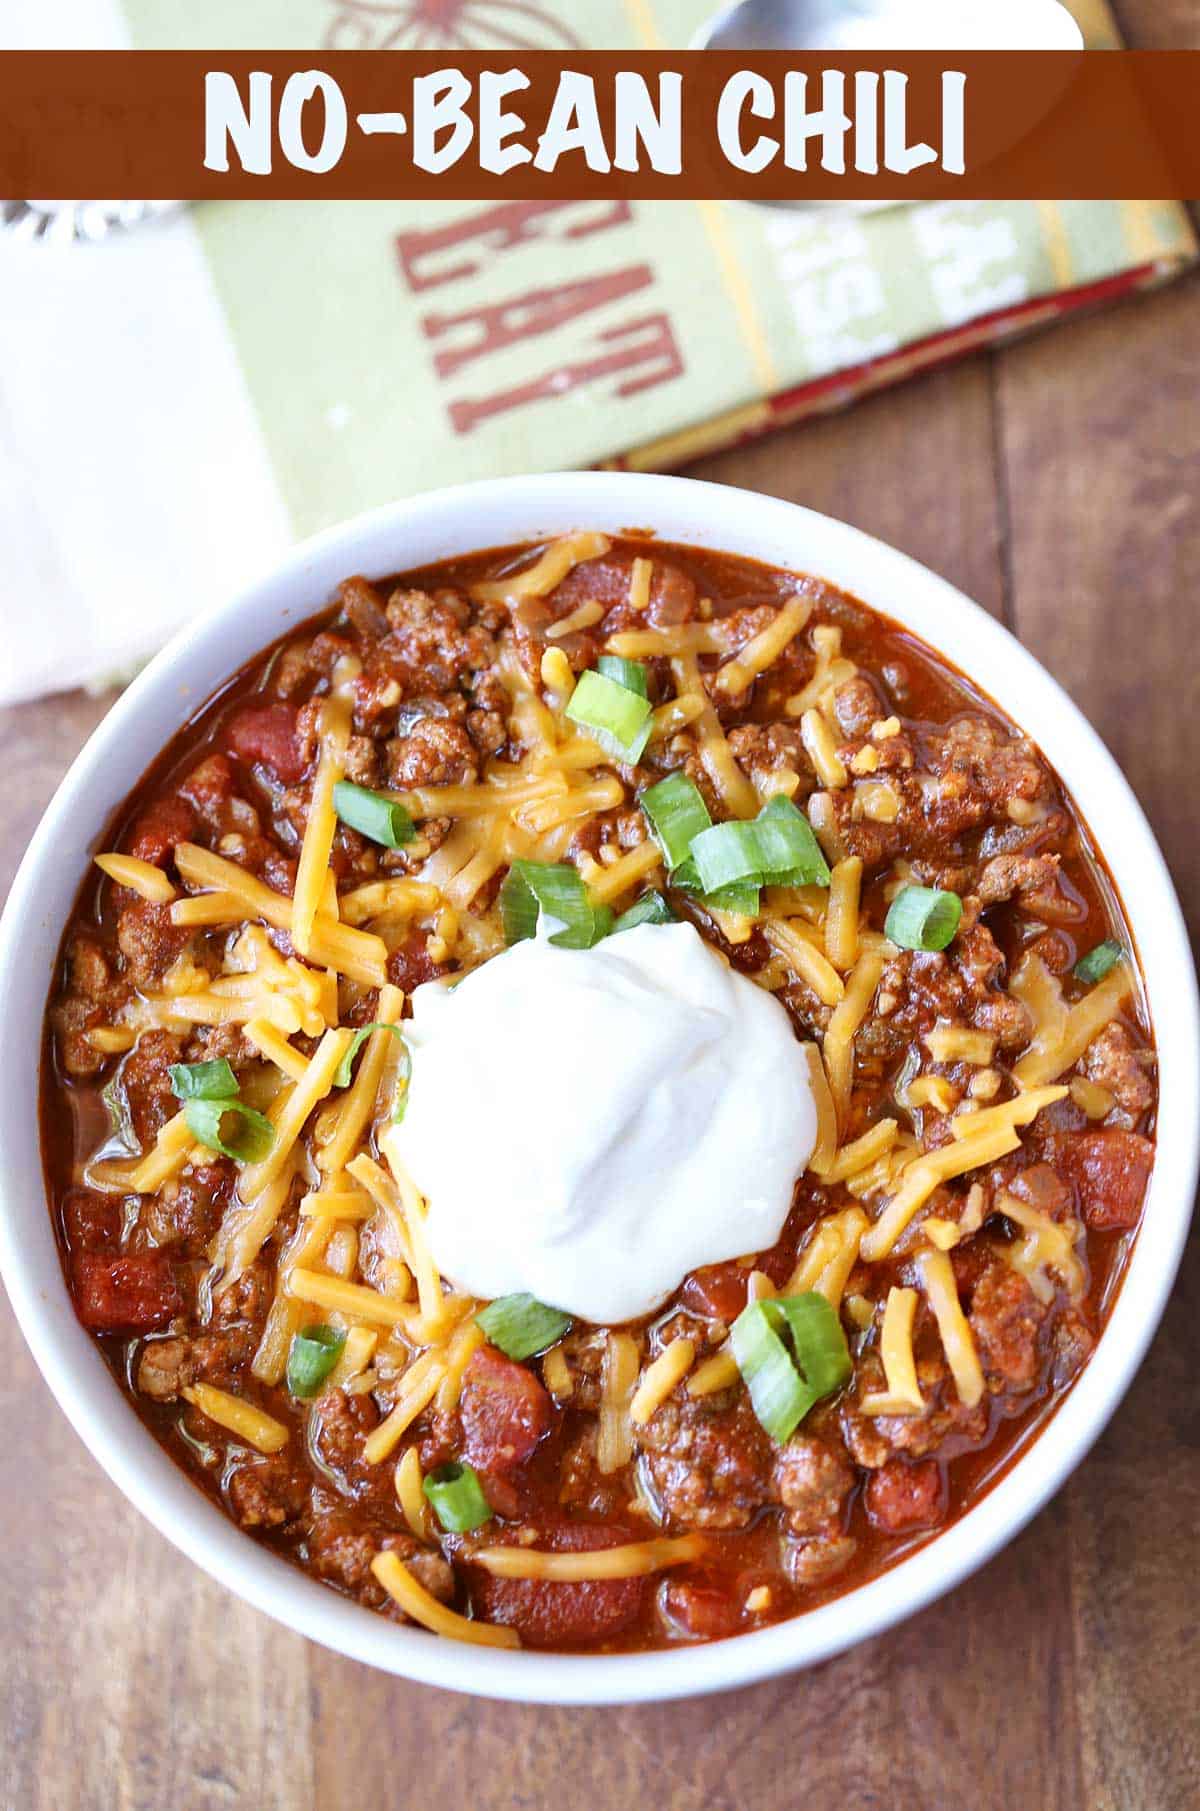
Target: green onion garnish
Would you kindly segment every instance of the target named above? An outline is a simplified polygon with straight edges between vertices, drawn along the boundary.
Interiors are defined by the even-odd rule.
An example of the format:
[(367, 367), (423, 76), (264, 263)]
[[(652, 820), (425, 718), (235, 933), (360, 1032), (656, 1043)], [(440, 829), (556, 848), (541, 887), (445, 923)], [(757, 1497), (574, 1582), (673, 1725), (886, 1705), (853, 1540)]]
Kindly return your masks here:
[(732, 821), (715, 825), (701, 833), (692, 841), (690, 859), (695, 867), (700, 891), (712, 893), (725, 886), (748, 880), (753, 884), (760, 884), (761, 865), (756, 826), (753, 822)]
[(398, 1025), (386, 1022), (372, 1022), (356, 1029), (352, 1038), (334, 1074), (333, 1085), (339, 1088), (347, 1088), (351, 1083), (354, 1058), (364, 1041), (375, 1031), (388, 1031), (401, 1036)]
[(852, 1363), (838, 1315), (822, 1295), (811, 1293), (750, 1303), (733, 1323), (730, 1335), (733, 1352), (747, 1386), (757, 1419), (773, 1439), (784, 1443), (817, 1401), (839, 1389), (852, 1375)]
[(662, 924), (674, 922), (675, 916), (664, 896), (656, 891), (650, 890), (643, 893), (635, 903), (617, 918), (613, 927), (614, 934), (624, 931), (645, 923)]
[(183, 1109), (187, 1124), (197, 1142), (241, 1164), (261, 1162), (271, 1150), (275, 1136), (274, 1127), (265, 1115), (245, 1105), (234, 1096), (215, 1099), (200, 1098), (187, 1101)]
[(336, 815), (344, 823), (375, 843), (396, 849), (411, 841), (416, 834), (413, 820), (403, 806), (379, 793), (349, 781), (336, 782), (333, 791), (333, 804)]
[(768, 883), (780, 886), (830, 885), (830, 870), (809, 820), (790, 799), (777, 793), (762, 807), (755, 821), (763, 854), (764, 876)]
[(293, 1396), (306, 1399), (315, 1395), (336, 1364), (345, 1344), (346, 1334), (326, 1324), (308, 1325), (293, 1337), (289, 1350), (286, 1372), (287, 1387)]
[(528, 1293), (516, 1293), (494, 1300), (476, 1315), (476, 1322), (490, 1343), (514, 1360), (522, 1360), (543, 1353), (560, 1340), (573, 1324), (570, 1316), (544, 1304)]
[(953, 892), (908, 885), (900, 891), (892, 902), (885, 923), (885, 936), (904, 949), (931, 952), (944, 950), (952, 940), (958, 928), (962, 913), (962, 900)]
[(731, 883), (712, 894), (705, 893), (701, 887), (695, 863), (690, 858), (671, 874), (672, 884), (696, 896), (700, 903), (711, 909), (751, 917), (758, 915), (760, 908), (760, 888), (752, 882)]
[(199, 1063), (170, 1065), (168, 1072), (173, 1093), (182, 1101), (230, 1098), (238, 1095), (239, 1083), (227, 1059), (222, 1058)]
[(566, 715), (584, 729), (619, 761), (633, 765), (640, 759), (650, 736), (651, 707), (646, 695), (596, 670), (589, 670), (581, 674), (566, 708)]
[(478, 1528), (491, 1519), (492, 1513), (475, 1470), (468, 1463), (452, 1461), (437, 1468), (424, 1478), (422, 1488), (445, 1531), (460, 1533)]
[(548, 939), (557, 946), (570, 949), (589, 949), (612, 929), (613, 913), (607, 906), (593, 906), (578, 872), (570, 863), (550, 864), (524, 860), (514, 860), (500, 890), (499, 901), (506, 942), (510, 945), (535, 936), (541, 914), (558, 925)]
[(711, 826), (712, 820), (702, 796), (692, 780), (681, 771), (676, 771), (642, 792), (639, 803), (664, 854), (669, 870), (674, 870), (686, 861), (693, 838)]
[(804, 815), (787, 799), (778, 794), (765, 805), (754, 820), (725, 822), (700, 832), (691, 843), (690, 859), (694, 862), (702, 892), (710, 897), (728, 886), (774, 884), (792, 886), (829, 883), (829, 870), (811, 827)]
[(648, 699), (648, 671), (644, 664), (618, 656), (605, 654), (599, 657), (596, 664), (596, 671), (602, 676)]
[(1116, 940), (1108, 939), (1096, 946), (1076, 963), (1072, 973), (1077, 979), (1089, 985), (1094, 984), (1104, 978), (1116, 964), (1124, 958), (1126, 953), (1122, 945)]

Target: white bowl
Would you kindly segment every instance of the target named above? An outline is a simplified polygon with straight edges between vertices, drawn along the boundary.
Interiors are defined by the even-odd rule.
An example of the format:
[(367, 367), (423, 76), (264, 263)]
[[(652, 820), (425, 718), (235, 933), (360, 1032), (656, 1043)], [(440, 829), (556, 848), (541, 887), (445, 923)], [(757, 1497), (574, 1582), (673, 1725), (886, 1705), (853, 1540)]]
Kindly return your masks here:
[[(1200, 1113), (1200, 1044), (1195, 977), (1180, 910), (1161, 854), (1127, 783), (1092, 729), (1058, 686), (1003, 628), (946, 583), (902, 554), (843, 524), (775, 499), (676, 478), (626, 474), (573, 474), (501, 479), (444, 490), (373, 512), (301, 545), (274, 572), (176, 637), (120, 699), (75, 761), (29, 846), (0, 928), (0, 1002), (5, 1084), (0, 1091), (0, 1150), (3, 1154), (0, 1265), (20, 1324), (53, 1393), (100, 1465), (156, 1527), (210, 1574), (260, 1609), (316, 1641), (395, 1674), (475, 1694), (522, 1701), (591, 1704), (660, 1700), (734, 1687), (819, 1661), (893, 1624), (958, 1583), (1014, 1535), (1059, 1487), (1099, 1434), (1128, 1386), (1158, 1324), (1181, 1256), (1195, 1190)], [(1049, 1425), (974, 1508), (912, 1557), (832, 1603), (761, 1631), (706, 1645), (636, 1655), (582, 1656), (494, 1650), (455, 1643), (382, 1619), (309, 1579), (239, 1531), (165, 1454), (138, 1420), (72, 1310), (45, 1201), (38, 1133), (38, 1055), (54, 957), (76, 892), (105, 823), (167, 740), (216, 687), (278, 635), (324, 606), (347, 573), (383, 576), (456, 554), (587, 526), (615, 531), (632, 524), (651, 526), (661, 537), (751, 556), (821, 576), (901, 621), (979, 683), (1040, 745), (1098, 834), (1136, 936), (1161, 1060), (1157, 1158), (1142, 1226), (1103, 1338)]]

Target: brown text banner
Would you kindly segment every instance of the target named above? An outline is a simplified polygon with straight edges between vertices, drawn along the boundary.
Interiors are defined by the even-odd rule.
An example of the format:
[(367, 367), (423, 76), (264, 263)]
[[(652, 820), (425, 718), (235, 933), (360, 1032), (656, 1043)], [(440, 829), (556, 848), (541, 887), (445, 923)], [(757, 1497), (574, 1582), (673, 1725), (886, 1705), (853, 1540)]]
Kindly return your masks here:
[(0, 194), (58, 198), (86, 196), (461, 199), (578, 197), (904, 200), (925, 198), (1186, 199), (1200, 195), (1200, 137), (1193, 124), (1200, 84), (1200, 52), (889, 54), (869, 56), (683, 53), (474, 53), (453, 57), (401, 52), (138, 52), (9, 52), (0, 54)]

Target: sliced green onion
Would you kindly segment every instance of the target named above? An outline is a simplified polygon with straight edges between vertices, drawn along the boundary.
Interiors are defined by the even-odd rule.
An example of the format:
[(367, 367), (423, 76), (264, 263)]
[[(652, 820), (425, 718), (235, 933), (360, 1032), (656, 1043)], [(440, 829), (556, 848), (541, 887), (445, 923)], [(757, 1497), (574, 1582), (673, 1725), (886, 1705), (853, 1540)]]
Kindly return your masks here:
[(700, 904), (712, 909), (749, 917), (758, 916), (760, 908), (760, 890), (758, 885), (752, 882), (731, 883), (710, 894), (705, 893), (701, 886), (695, 862), (690, 858), (677, 868), (671, 876), (672, 884), (696, 896)]
[(287, 1386), (292, 1396), (306, 1399), (315, 1395), (336, 1364), (345, 1344), (347, 1334), (326, 1324), (308, 1325), (293, 1337), (289, 1350), (286, 1371)]
[(712, 821), (702, 796), (692, 780), (677, 770), (641, 793), (639, 803), (666, 858), (668, 869), (674, 870), (687, 860), (693, 838), (711, 827)]
[(962, 900), (954, 892), (907, 885), (893, 900), (885, 922), (885, 936), (902, 948), (927, 952), (943, 951), (952, 940), (958, 928), (962, 913)]
[(809, 820), (790, 799), (777, 793), (766, 802), (755, 821), (763, 854), (763, 875), (770, 884), (782, 886), (830, 885), (830, 869)]
[(399, 848), (414, 838), (415, 828), (412, 818), (403, 806), (379, 793), (349, 781), (336, 782), (333, 791), (334, 812), (341, 821), (373, 842), (394, 849)]
[(227, 1059), (221, 1058), (200, 1063), (170, 1065), (168, 1072), (173, 1093), (181, 1101), (231, 1098), (239, 1093), (239, 1083)]
[(752, 821), (735, 820), (716, 825), (697, 834), (691, 845), (691, 860), (695, 863), (701, 890), (709, 896), (728, 886), (746, 883), (787, 885), (828, 884), (829, 870), (808, 820), (789, 800), (776, 795)]
[(853, 1367), (845, 1336), (838, 1313), (822, 1294), (814, 1291), (798, 1295), (775, 1298), (774, 1306), (785, 1318), (798, 1365), (808, 1386), (819, 1399), (832, 1394), (850, 1380)]
[(602, 676), (648, 699), (648, 671), (644, 664), (618, 656), (605, 654), (599, 657), (596, 664), (596, 671)]
[(275, 1132), (270, 1120), (263, 1114), (246, 1106), (234, 1096), (217, 1099), (192, 1099), (183, 1106), (187, 1125), (198, 1142), (240, 1164), (261, 1162), (274, 1144)]
[(760, 888), (748, 882), (732, 883), (712, 893), (701, 894), (701, 903), (712, 910), (744, 917), (758, 917), (761, 907)]
[(730, 1335), (734, 1356), (747, 1387), (757, 1419), (775, 1441), (785, 1442), (816, 1402), (841, 1387), (852, 1374), (852, 1364), (839, 1318), (823, 1295), (813, 1294), (771, 1299), (750, 1303), (733, 1323)]
[(593, 906), (578, 872), (570, 863), (550, 864), (524, 860), (513, 861), (498, 896), (506, 942), (510, 945), (535, 936), (541, 915), (557, 925), (549, 940), (558, 947), (574, 949), (589, 949), (612, 929), (613, 913), (607, 906)]
[(445, 1531), (458, 1533), (472, 1531), (491, 1519), (492, 1513), (475, 1470), (468, 1463), (452, 1461), (437, 1468), (424, 1478), (422, 1488)]
[(490, 1343), (512, 1359), (523, 1360), (542, 1353), (558, 1342), (573, 1324), (570, 1316), (544, 1304), (528, 1293), (518, 1293), (495, 1299), (476, 1315), (476, 1322)]
[(1090, 986), (1104, 978), (1116, 964), (1124, 958), (1126, 953), (1122, 945), (1115, 940), (1107, 939), (1096, 946), (1076, 963), (1073, 973), (1076, 978)]
[(712, 826), (694, 838), (691, 846), (690, 859), (695, 867), (701, 892), (712, 893), (725, 886), (748, 880), (757, 885), (761, 879), (760, 847), (753, 822), (731, 821)]
[(661, 924), (675, 922), (675, 915), (664, 896), (656, 891), (650, 890), (643, 893), (634, 904), (617, 918), (613, 927), (614, 934), (625, 931), (644, 923)]
[(357, 1028), (334, 1074), (333, 1085), (339, 1088), (347, 1088), (351, 1083), (354, 1058), (364, 1041), (375, 1031), (388, 1031), (401, 1036), (398, 1025), (386, 1022), (372, 1022), (364, 1026)]
[(566, 708), (566, 715), (584, 729), (618, 760), (635, 765), (644, 751), (650, 735), (651, 706), (645, 695), (595, 670), (588, 670), (580, 676)]

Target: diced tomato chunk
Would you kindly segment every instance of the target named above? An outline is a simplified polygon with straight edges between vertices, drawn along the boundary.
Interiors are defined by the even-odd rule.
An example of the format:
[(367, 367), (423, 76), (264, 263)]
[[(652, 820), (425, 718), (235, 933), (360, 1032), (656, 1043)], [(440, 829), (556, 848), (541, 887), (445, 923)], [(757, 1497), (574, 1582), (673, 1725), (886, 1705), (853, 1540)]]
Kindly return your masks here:
[[(472, 1595), (478, 1612), (489, 1621), (515, 1627), (526, 1645), (541, 1647), (577, 1646), (613, 1636), (638, 1618), (648, 1580), (644, 1578), (563, 1582), (496, 1578), (479, 1568), (472, 1568)], [(575, 1523), (563, 1521), (536, 1524), (535, 1548), (550, 1551), (587, 1551), (614, 1546), (641, 1538), (635, 1531), (610, 1524)]]
[(728, 1323), (737, 1317), (746, 1304), (748, 1279), (751, 1273), (749, 1268), (733, 1261), (698, 1268), (686, 1278), (680, 1290), (680, 1300), (685, 1307), (699, 1314)]
[(1102, 1231), (1127, 1229), (1137, 1225), (1154, 1158), (1154, 1144), (1139, 1134), (1115, 1127), (1067, 1136), (1060, 1141), (1058, 1160), (1077, 1188), (1083, 1220), (1090, 1229)]
[(196, 827), (196, 815), (190, 804), (180, 796), (170, 796), (156, 800), (135, 824), (129, 851), (135, 857), (157, 866), (163, 866), (177, 844), (190, 840)]
[(527, 1368), (486, 1345), (477, 1349), (466, 1371), (460, 1403), (461, 1416), (466, 1442), (466, 1456), (479, 1470), (503, 1476), (526, 1462), (555, 1426), (559, 1415), (551, 1398), (539, 1379)]
[(144, 1333), (164, 1327), (184, 1306), (167, 1253), (153, 1251), (110, 1258), (96, 1253), (83, 1253), (76, 1259), (74, 1269), (74, 1293), (78, 1317), (85, 1327), (99, 1333)]
[(282, 783), (294, 784), (303, 776), (304, 765), (297, 735), (296, 707), (283, 702), (243, 708), (230, 722), (226, 731), (227, 741), (234, 754), (247, 765), (263, 765)]
[(711, 1580), (670, 1577), (664, 1584), (661, 1597), (662, 1615), (670, 1625), (684, 1635), (699, 1640), (721, 1639), (735, 1633), (741, 1623), (745, 1592), (739, 1594), (737, 1581), (732, 1579), (721, 1585)]
[(894, 1459), (870, 1475), (865, 1492), (865, 1504), (868, 1516), (874, 1527), (885, 1534), (898, 1534), (936, 1527), (946, 1514), (946, 1490), (941, 1468), (934, 1460), (913, 1464)]

